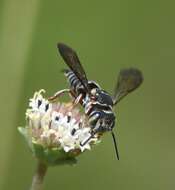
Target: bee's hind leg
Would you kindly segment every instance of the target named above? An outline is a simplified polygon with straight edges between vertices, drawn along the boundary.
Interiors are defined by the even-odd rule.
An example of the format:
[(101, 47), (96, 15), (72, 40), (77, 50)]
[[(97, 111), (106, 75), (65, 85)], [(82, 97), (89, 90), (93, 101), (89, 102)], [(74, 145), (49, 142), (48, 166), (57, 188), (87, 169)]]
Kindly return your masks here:
[(52, 102), (56, 100), (58, 98), (66, 93), (68, 93), (72, 100), (71, 107), (70, 105), (71, 109), (72, 109), (78, 105), (78, 104), (82, 104), (82, 99), (83, 101), (84, 96), (83, 94), (79, 94), (76, 98), (75, 92), (70, 89), (65, 89), (61, 90), (57, 92), (52, 96), (47, 99)]
[(57, 92), (52, 96), (47, 99), (50, 101), (54, 101), (55, 100), (64, 94), (67, 93), (72, 97), (73, 97), (72, 91), (69, 89), (65, 89), (61, 90)]

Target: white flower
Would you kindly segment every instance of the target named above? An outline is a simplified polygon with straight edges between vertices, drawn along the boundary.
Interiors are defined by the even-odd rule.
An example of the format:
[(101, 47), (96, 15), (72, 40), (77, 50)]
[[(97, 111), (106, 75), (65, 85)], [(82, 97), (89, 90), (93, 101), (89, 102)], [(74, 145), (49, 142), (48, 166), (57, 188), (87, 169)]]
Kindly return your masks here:
[(91, 135), (91, 128), (87, 124), (85, 115), (79, 113), (78, 109), (69, 107), (70, 103), (49, 103), (48, 100), (43, 97), (44, 90), (40, 90), (34, 94), (33, 98), (30, 99), (29, 105), (29, 109), (27, 109), (26, 114), (27, 119), (28, 123), (28, 128), (32, 128), (33, 136), (34, 141), (40, 144), (45, 147), (47, 146), (49, 147), (62, 148), (65, 152), (78, 151), (82, 152), (87, 149), (87, 150), (91, 150), (91, 145), (96, 143), (98, 140), (98, 136), (93, 137), (82, 146), (81, 143), (86, 141)]
[(31, 111), (36, 113), (37, 112), (42, 113), (40, 114), (45, 114), (50, 108), (51, 110), (51, 104), (49, 104), (48, 100), (47, 100), (44, 98), (43, 98), (42, 94), (45, 93), (45, 90), (41, 89), (40, 91), (35, 93), (33, 97), (33, 98), (30, 99), (29, 106)]

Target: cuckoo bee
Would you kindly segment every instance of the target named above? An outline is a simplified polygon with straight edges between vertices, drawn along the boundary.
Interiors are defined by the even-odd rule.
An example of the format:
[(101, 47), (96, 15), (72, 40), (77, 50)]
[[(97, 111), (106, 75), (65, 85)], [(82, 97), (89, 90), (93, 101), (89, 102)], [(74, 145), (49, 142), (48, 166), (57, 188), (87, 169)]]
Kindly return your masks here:
[(113, 107), (124, 97), (129, 93), (139, 87), (143, 80), (143, 77), (141, 71), (135, 68), (132, 68), (121, 70), (118, 77), (118, 80), (115, 87), (113, 96), (109, 95), (109, 93), (101, 88), (95, 81), (89, 80), (87, 79), (86, 74), (75, 51), (68, 46), (62, 43), (58, 43), (57, 47), (60, 54), (65, 62), (69, 68), (64, 70), (64, 74), (67, 78), (70, 85), (70, 89), (64, 89), (59, 91), (49, 98), (50, 101), (54, 100), (58, 97), (66, 92), (70, 93), (74, 98), (74, 105), (78, 104), (82, 105), (88, 118), (89, 123), (91, 127), (91, 136), (83, 142), (81, 144), (83, 147), (95, 134), (99, 133), (100, 134), (109, 131), (111, 132), (114, 144), (117, 159), (119, 159), (119, 155), (117, 147), (117, 142), (113, 130), (115, 123), (116, 117), (113, 111)]

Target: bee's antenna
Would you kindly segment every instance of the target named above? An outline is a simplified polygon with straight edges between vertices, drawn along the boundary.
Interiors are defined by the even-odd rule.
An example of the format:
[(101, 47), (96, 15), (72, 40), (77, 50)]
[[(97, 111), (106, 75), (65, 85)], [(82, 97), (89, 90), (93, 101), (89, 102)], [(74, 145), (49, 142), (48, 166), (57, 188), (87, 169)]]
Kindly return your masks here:
[(112, 130), (111, 133), (113, 140), (114, 145), (117, 158), (119, 161), (119, 154), (117, 146), (117, 143), (114, 132)]

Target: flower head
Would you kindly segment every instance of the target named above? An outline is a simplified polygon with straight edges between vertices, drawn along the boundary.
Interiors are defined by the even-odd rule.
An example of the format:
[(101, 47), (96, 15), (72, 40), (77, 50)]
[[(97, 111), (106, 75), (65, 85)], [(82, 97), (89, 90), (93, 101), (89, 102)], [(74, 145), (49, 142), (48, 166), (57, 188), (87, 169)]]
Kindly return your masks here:
[(38, 91), (40, 92), (36, 92), (29, 102), (29, 107), (26, 112), (26, 127), (19, 127), (19, 131), (24, 135), (32, 151), (36, 157), (43, 160), (49, 164), (56, 164), (73, 160), (75, 161), (75, 157), (86, 150), (90, 150), (93, 145), (99, 142), (99, 137), (100, 136), (96, 135), (92, 138), (82, 147), (81, 142), (87, 140), (91, 135), (91, 129), (89, 125), (87, 120), (86, 115), (81, 113), (78, 108), (75, 108), (70, 102), (66, 103), (55, 102), (53, 103), (49, 102), (43, 95), (45, 91), (43, 90)]

